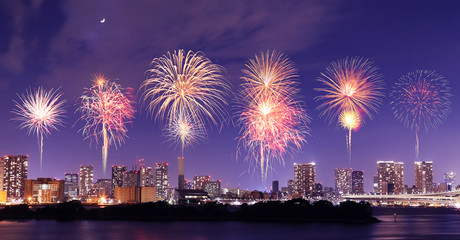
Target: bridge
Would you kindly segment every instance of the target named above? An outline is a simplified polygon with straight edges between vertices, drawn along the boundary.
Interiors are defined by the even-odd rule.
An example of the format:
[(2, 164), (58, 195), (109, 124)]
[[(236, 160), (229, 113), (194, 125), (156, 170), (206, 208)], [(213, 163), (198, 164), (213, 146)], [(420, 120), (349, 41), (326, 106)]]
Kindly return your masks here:
[(367, 201), (374, 204), (401, 204), (420, 205), (424, 205), (428, 204), (432, 205), (436, 205), (455, 206), (460, 207), (460, 190), (455, 191), (445, 192), (436, 193), (418, 194), (409, 194), (387, 195), (343, 195), (342, 198), (344, 200), (359, 201)]

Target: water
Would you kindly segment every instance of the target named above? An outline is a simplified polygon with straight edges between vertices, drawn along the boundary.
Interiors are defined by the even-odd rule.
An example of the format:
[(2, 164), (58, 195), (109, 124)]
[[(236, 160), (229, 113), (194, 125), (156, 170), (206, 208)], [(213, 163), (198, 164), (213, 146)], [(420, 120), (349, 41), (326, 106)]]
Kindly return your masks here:
[[(138, 240), (151, 239), (165, 240), (176, 239), (206, 240), (211, 239), (246, 239), (250, 240), (261, 239), (287, 239), (291, 240), (304, 239), (386, 239), (390, 240), (403, 239), (460, 239), (460, 213), (452, 209), (426, 209), (420, 208), (416, 209), (398, 208), (378, 208), (373, 210), (375, 216), (385, 222), (372, 224), (292, 223), (258, 223), (236, 222), (139, 222), (117, 221), (87, 221), (59, 222), (47, 220), (13, 221), (0, 221), (0, 240), (19, 239), (37, 239), (50, 240), (61, 239), (70, 240), (74, 239), (95, 240), (123, 240), (134, 239)], [(397, 213), (397, 220), (395, 223), (393, 213)]]

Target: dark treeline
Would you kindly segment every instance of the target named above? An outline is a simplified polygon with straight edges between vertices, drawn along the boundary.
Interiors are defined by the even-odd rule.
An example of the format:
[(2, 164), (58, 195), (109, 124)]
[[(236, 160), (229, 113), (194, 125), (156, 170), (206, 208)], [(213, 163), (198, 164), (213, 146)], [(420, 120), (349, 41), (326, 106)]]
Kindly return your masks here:
[(7, 206), (2, 210), (0, 210), (0, 219), (44, 219), (67, 220), (130, 220), (153, 221), (175, 220), (194, 221), (282, 221), (305, 222), (346, 222), (361, 223), (378, 222), (379, 220), (373, 217), (371, 207), (368, 203), (362, 202), (358, 203), (349, 201), (343, 202), (336, 206), (327, 201), (319, 201), (312, 203), (306, 200), (300, 199), (295, 199), (284, 202), (275, 201), (261, 202), (251, 205), (243, 204), (240, 206), (235, 206), (225, 205), (213, 202), (202, 205), (170, 205), (165, 202), (146, 203), (138, 204), (106, 206), (100, 208), (86, 209), (80, 202), (76, 201), (69, 202), (37, 208), (35, 211), (31, 210), (28, 205)]

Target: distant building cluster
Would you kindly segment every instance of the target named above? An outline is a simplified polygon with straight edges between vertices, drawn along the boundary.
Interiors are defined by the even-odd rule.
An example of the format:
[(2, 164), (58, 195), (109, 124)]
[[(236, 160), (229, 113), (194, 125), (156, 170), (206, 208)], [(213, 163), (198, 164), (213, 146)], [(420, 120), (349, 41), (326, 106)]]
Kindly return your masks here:
[(28, 179), (28, 155), (8, 155), (0, 158), (0, 203), (10, 202), (39, 204), (56, 203), (72, 200), (79, 200), (84, 202), (105, 204), (118, 203), (135, 203), (157, 201), (162, 200), (190, 204), (215, 200), (223, 202), (242, 202), (266, 200), (284, 200), (296, 198), (302, 198), (314, 200), (328, 200), (334, 202), (340, 201), (343, 196), (368, 196), (413, 194), (412, 195), (452, 191), (456, 190), (455, 180), (456, 176), (454, 172), (446, 172), (441, 183), (434, 183), (432, 161), (414, 161), (414, 186), (408, 186), (404, 184), (404, 163), (393, 161), (378, 161), (376, 167), (376, 173), (373, 178), (373, 191), (367, 194), (364, 190), (364, 171), (348, 168), (334, 168), (334, 187), (323, 186), (316, 178), (316, 166), (314, 162), (294, 164), (293, 179), (289, 179), (285, 186), (281, 186), (278, 180), (273, 181), (270, 190), (261, 191), (257, 190), (251, 191), (239, 188), (222, 187), (222, 180), (214, 179), (209, 175), (195, 175), (192, 180), (185, 179), (184, 157), (178, 157), (178, 186), (174, 187), (170, 185), (170, 177), (168, 171), (168, 162), (155, 163), (153, 167), (147, 167), (143, 163), (129, 169), (125, 166), (112, 166), (111, 178), (94, 180), (94, 169), (92, 165), (81, 165), (77, 173), (65, 173), (63, 180), (52, 178), (46, 178)]

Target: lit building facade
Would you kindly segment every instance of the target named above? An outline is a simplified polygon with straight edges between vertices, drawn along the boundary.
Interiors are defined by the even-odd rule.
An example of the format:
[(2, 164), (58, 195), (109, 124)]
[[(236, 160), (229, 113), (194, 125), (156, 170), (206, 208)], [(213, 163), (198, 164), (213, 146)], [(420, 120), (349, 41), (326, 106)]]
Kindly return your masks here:
[(316, 163), (313, 162), (309, 163), (299, 164), (295, 163), (294, 166), (294, 175), (295, 191), (302, 196), (311, 196), (313, 193), (315, 189), (316, 178), (315, 169), (315, 164)]
[(135, 170), (133, 170), (131, 171), (125, 172), (123, 176), (123, 187), (130, 187), (135, 186), (139, 187), (140, 185), (140, 175), (139, 171)]
[(364, 194), (364, 172), (362, 171), (353, 171), (352, 174), (352, 194)]
[(23, 198), (25, 193), (24, 186), (28, 173), (28, 156), (24, 155), (6, 155), (0, 159), (0, 190), (6, 191), (7, 197), (10, 198)]
[(404, 166), (403, 162), (385, 161), (377, 161), (377, 173), (375, 181), (376, 181), (376, 189), (374, 189), (375, 193), (380, 194), (403, 194), (405, 189), (404, 184)]
[(455, 190), (455, 178), (456, 174), (453, 172), (446, 172), (448, 173), (444, 173), (443, 180), (445, 184), (446, 182), (447, 187), (447, 191), (451, 191)]
[(193, 185), (193, 189), (198, 190), (203, 190), (204, 182), (209, 181), (210, 181), (210, 176), (194, 176)]
[(421, 193), (432, 193), (434, 185), (433, 184), (433, 163), (430, 161), (423, 161), (421, 162), (416, 162), (414, 163), (415, 167), (415, 186), (419, 189), (420, 189)]
[(93, 166), (91, 165), (86, 165), (88, 166), (81, 165), (80, 168), (80, 177), (79, 182), (80, 180), (79, 187), (79, 195), (82, 196), (88, 196), (93, 186), (93, 179), (94, 175)]
[(166, 200), (168, 197), (169, 182), (168, 171), (168, 163), (164, 162), (162, 163), (156, 163), (154, 168), (155, 174), (155, 178), (156, 196), (158, 200)]
[(59, 203), (64, 201), (64, 196), (65, 180), (58, 180), (51, 178), (37, 178), (37, 180), (27, 179), (25, 181), (25, 198), (28, 202), (39, 203)]
[(154, 186), (153, 173), (152, 168), (150, 167), (144, 167), (142, 166), (139, 171), (140, 173), (140, 186), (143, 187), (147, 187)]
[(102, 197), (113, 197), (112, 193), (113, 193), (114, 190), (113, 189), (112, 179), (98, 179), (94, 184), (92, 190), (92, 195), (99, 198)]
[(126, 166), (114, 165), (116, 166), (112, 166), (112, 181), (113, 189), (117, 187), (122, 187), (123, 185), (123, 174), (127, 172), (127, 168)]
[(65, 181), (64, 196), (69, 199), (76, 199), (78, 196), (79, 180), (78, 182), (79, 177), (77, 173), (65, 173), (64, 180)]
[(157, 201), (156, 194), (156, 187), (154, 186), (149, 186), (147, 187), (141, 187), (141, 198), (140, 202), (144, 203), (147, 202), (153, 202)]
[(289, 179), (287, 183), (287, 185), (288, 191), (287, 191), (289, 196), (293, 196), (292, 195), (295, 191), (295, 184), (294, 180), (290, 179)]
[(120, 203), (139, 203), (141, 200), (141, 188), (137, 186), (131, 186), (129, 187), (116, 187), (114, 191), (114, 199)]
[(203, 183), (203, 190), (208, 193), (209, 197), (214, 198), (212, 199), (220, 197), (221, 193), (221, 180), (213, 181), (208, 180)]
[(348, 194), (351, 192), (352, 186), (352, 169), (350, 168), (336, 168), (335, 171), (335, 190), (340, 194)]

